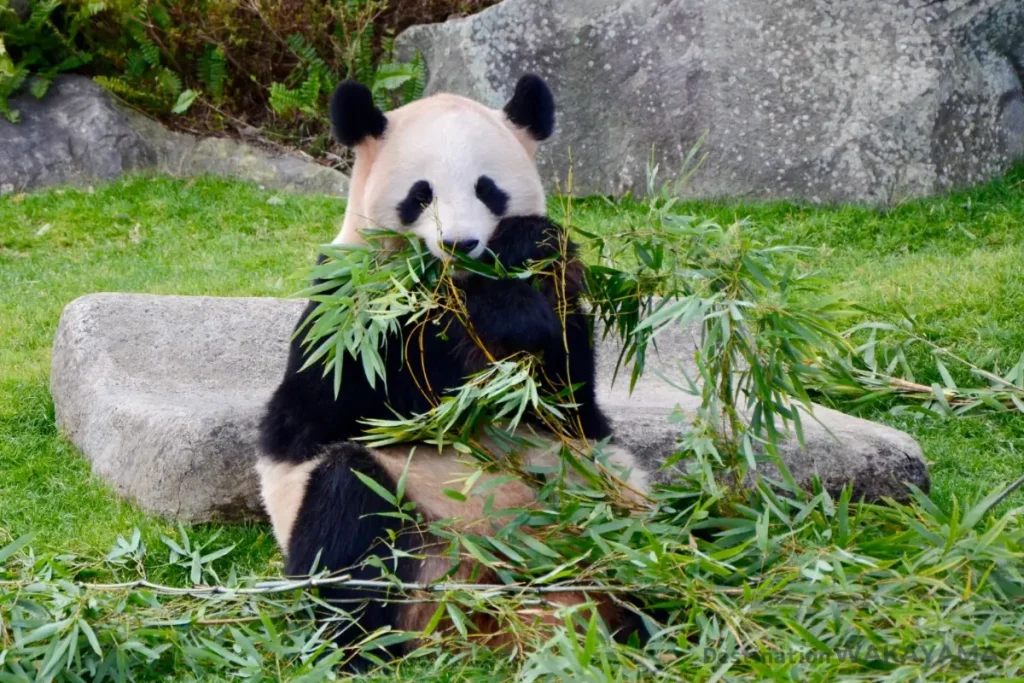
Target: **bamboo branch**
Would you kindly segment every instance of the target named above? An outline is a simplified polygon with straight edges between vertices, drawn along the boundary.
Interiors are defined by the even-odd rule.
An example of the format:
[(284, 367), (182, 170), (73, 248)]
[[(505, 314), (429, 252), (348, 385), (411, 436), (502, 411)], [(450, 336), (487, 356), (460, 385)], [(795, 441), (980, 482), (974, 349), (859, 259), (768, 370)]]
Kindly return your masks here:
[[(636, 587), (570, 583), (539, 586), (460, 583), (413, 583), (354, 579), (348, 574), (334, 576), (316, 576), (298, 580), (276, 580), (261, 582), (250, 588), (233, 588), (217, 585), (186, 588), (165, 585), (142, 579), (128, 582), (104, 583), (73, 582), (77, 588), (87, 591), (112, 592), (145, 589), (164, 595), (194, 597), (198, 598), (254, 596), (272, 595), (325, 586), (359, 588), (369, 590), (398, 590), (404, 592), (419, 592), (442, 593), (461, 591), (486, 594), (533, 595), (587, 592), (615, 593), (636, 591)], [(0, 586), (18, 586), (24, 583), (17, 581), (0, 581)]]

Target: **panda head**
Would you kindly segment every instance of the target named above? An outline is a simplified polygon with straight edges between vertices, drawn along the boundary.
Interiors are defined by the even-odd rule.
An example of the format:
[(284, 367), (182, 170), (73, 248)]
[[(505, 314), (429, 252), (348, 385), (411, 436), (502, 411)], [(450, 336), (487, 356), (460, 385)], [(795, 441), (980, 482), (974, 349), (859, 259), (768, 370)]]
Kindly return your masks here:
[(375, 106), (370, 91), (360, 83), (346, 82), (338, 87), (331, 101), (331, 119), (336, 140), (354, 149), (355, 161), (344, 223), (335, 243), (360, 242), (359, 232), (369, 226), (415, 233), (438, 258), (459, 251), (474, 258), (481, 257), (500, 220), (507, 216), (542, 215), (546, 212), (545, 196), (534, 158), (538, 143), (552, 135), (555, 113), (552, 94), (542, 79), (532, 74), (519, 80), (513, 96), (503, 109), (492, 109), (470, 99), (443, 93), (410, 103), (386, 114)]

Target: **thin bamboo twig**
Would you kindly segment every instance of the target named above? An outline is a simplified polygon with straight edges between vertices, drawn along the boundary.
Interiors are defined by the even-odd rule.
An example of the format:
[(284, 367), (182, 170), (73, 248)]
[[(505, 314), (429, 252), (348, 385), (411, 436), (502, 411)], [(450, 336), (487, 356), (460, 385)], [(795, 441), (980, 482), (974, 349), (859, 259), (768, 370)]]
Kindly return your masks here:
[(1006, 488), (997, 498), (993, 503), (991, 507), (993, 508), (999, 505), (1018, 489), (1022, 486), (1024, 486), (1024, 476), (1023, 476), (1017, 480)]
[[(232, 588), (218, 585), (184, 588), (155, 583), (144, 579), (117, 583), (100, 583), (74, 582), (77, 588), (88, 591), (109, 592), (145, 589), (164, 595), (198, 597), (226, 596), (224, 597), (269, 595), (327, 586), (342, 586), (372, 590), (392, 589), (407, 592), (424, 592), (441, 593), (458, 591), (491, 594), (533, 595), (585, 592), (617, 593), (637, 591), (637, 587), (571, 583), (540, 586), (460, 583), (413, 583), (352, 579), (350, 574), (335, 576), (319, 576), (298, 580), (285, 580), (261, 582), (250, 588)], [(0, 581), (0, 586), (22, 585), (20, 581)]]

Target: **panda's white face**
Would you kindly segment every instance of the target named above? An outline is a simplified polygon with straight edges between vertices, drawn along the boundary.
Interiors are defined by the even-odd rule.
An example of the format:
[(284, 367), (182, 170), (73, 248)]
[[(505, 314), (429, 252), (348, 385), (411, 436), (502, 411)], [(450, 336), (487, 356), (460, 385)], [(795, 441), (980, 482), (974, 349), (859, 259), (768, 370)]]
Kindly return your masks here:
[(554, 123), (554, 104), (547, 86), (536, 76), (526, 76), (517, 83), (516, 93), (504, 109), (493, 109), (456, 95), (437, 94), (384, 114), (374, 106), (369, 91), (357, 84), (342, 84), (332, 100), (332, 119), (337, 139), (353, 147), (356, 154), (344, 223), (335, 243), (361, 242), (360, 232), (367, 228), (382, 228), (417, 234), (433, 254), (444, 259), (456, 251), (475, 258), (482, 256), (500, 220), (506, 216), (538, 215), (546, 212), (545, 194), (534, 160), (538, 142), (550, 136)]
[(546, 201), (540, 178), (529, 151), (504, 121), (504, 113), (460, 97), (440, 94), (389, 113), (387, 131), (378, 144), (375, 158), (366, 180), (363, 207), (368, 224), (415, 233), (437, 257), (457, 250), (475, 258), (481, 255), (502, 216), (544, 214)]

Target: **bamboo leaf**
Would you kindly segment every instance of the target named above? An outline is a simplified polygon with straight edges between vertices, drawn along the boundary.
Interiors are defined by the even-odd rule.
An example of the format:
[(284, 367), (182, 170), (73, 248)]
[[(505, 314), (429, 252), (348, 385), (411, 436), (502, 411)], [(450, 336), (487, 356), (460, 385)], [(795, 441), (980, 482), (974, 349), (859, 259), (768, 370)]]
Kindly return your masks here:
[(1, 566), (23, 548), (27, 546), (35, 537), (37, 533), (33, 532), (24, 535), (1, 549), (0, 550), (0, 566)]
[(458, 606), (451, 602), (446, 602), (444, 605), (448, 615), (455, 627), (463, 638), (468, 637), (468, 632), (465, 615)]
[(936, 361), (937, 368), (942, 378), (946, 388), (952, 390), (956, 390), (957, 386), (947, 368), (940, 358), (936, 357), (935, 361)]
[(357, 470), (353, 469), (352, 471), (360, 481), (375, 493), (393, 506), (398, 507), (398, 501), (395, 496), (385, 489), (377, 482), (368, 476)]

